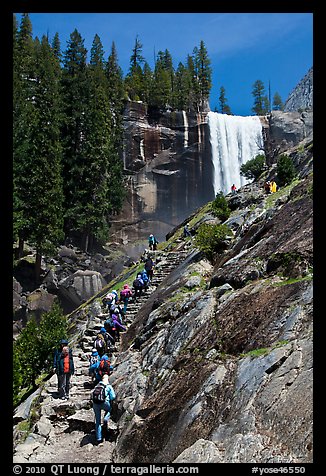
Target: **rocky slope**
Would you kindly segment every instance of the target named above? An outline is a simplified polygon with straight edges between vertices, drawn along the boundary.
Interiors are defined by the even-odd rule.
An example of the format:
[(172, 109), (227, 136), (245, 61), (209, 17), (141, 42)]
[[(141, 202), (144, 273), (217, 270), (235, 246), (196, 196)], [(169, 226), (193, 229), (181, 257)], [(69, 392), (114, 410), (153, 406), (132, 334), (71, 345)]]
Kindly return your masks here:
[[(313, 302), (312, 257), (313, 248), (312, 165), (312, 143), (306, 141), (290, 153), (299, 170), (298, 180), (274, 194), (265, 196), (261, 182), (247, 185), (236, 195), (227, 197), (233, 211), (226, 223), (234, 231), (228, 247), (212, 264), (195, 248), (193, 239), (182, 239), (182, 227), (177, 227), (157, 254), (156, 280), (147, 296), (128, 312), (128, 328), (114, 357), (114, 370), (110, 379), (117, 395), (116, 407), (112, 415), (112, 427), (100, 456), (93, 444), (93, 416), (88, 399), (86, 356), (94, 330), (101, 322), (100, 292), (70, 316), (74, 331), (71, 337), (77, 368), (70, 402), (58, 403), (55, 393), (55, 377), (51, 377), (31, 400), (37, 408), (40, 419), (33, 423), (30, 434), (24, 443), (17, 444), (30, 411), (28, 402), (17, 409), (14, 416), (15, 462), (91, 462), (110, 461), (123, 463), (186, 462), (308, 463), (313, 461), (312, 417), (313, 323), (312, 314)], [(190, 225), (194, 232), (202, 221), (217, 223), (207, 205), (189, 217)], [(59, 442), (63, 437), (67, 444), (60, 448)], [(269, 173), (276, 176), (272, 166)]]
[(284, 105), (284, 111), (286, 112), (302, 110), (313, 110), (313, 67), (311, 67), (307, 73), (298, 84), (290, 94), (286, 101)]

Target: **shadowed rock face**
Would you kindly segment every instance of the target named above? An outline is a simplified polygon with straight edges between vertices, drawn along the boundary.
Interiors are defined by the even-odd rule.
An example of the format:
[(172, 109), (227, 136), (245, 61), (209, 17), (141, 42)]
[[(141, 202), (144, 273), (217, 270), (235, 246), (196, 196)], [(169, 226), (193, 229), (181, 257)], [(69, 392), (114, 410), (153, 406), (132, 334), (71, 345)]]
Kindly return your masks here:
[(128, 187), (128, 195), (122, 212), (113, 218), (112, 233), (111, 240), (121, 242), (131, 254), (133, 249), (127, 247), (131, 243), (146, 239), (149, 233), (153, 232), (161, 242), (170, 230), (203, 204), (215, 197), (211, 178), (213, 172), (206, 114), (185, 113), (181, 111), (161, 113), (155, 110), (148, 110), (143, 103), (129, 103), (126, 108), (124, 118), (124, 151), (123, 158)]

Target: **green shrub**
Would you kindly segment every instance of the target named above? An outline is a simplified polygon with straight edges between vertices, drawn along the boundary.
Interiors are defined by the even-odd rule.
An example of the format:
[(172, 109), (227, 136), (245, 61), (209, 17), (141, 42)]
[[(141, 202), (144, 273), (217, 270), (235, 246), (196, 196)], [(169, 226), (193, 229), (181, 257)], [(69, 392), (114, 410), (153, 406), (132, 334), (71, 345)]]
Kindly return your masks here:
[(291, 183), (296, 176), (296, 170), (292, 161), (290, 157), (285, 154), (283, 154), (278, 158), (277, 163), (276, 173), (277, 172), (278, 185), (282, 186)]
[(208, 259), (213, 260), (215, 254), (223, 251), (227, 246), (225, 241), (227, 237), (232, 235), (230, 228), (225, 225), (212, 225), (204, 223), (199, 226), (195, 239), (196, 246), (203, 252), (204, 252)]
[(253, 179), (255, 180), (261, 175), (265, 168), (265, 156), (261, 154), (259, 154), (254, 158), (241, 165), (240, 170), (240, 174), (245, 177), (249, 180)]
[(230, 215), (231, 211), (229, 207), (226, 199), (222, 192), (218, 193), (217, 193), (216, 197), (212, 203), (211, 206), (211, 210), (213, 215), (217, 217), (222, 221), (224, 221), (228, 219)]
[(37, 325), (35, 317), (32, 317), (28, 322), (13, 345), (13, 396), (14, 404), (19, 403), (19, 395), (22, 389), (31, 388), (36, 386), (35, 380), (42, 371), (50, 371), (52, 365), (53, 353), (60, 339), (67, 337), (67, 318), (63, 315), (59, 304), (55, 303), (50, 311), (42, 315), (39, 325)]

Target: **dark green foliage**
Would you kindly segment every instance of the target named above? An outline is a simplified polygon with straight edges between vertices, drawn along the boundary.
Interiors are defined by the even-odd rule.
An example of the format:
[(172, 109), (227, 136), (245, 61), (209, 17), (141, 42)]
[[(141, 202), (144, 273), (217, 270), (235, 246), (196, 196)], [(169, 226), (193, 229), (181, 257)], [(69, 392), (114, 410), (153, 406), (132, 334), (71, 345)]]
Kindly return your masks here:
[(225, 89), (223, 86), (220, 88), (219, 105), (219, 112), (223, 114), (227, 114), (231, 115), (232, 113), (230, 108), (228, 104), (227, 105), (227, 100), (225, 96)]
[(19, 392), (23, 389), (33, 388), (35, 385), (35, 380), (41, 373), (50, 371), (52, 366), (53, 352), (61, 338), (67, 337), (67, 320), (63, 315), (59, 304), (54, 304), (52, 310), (47, 313), (43, 314), (38, 326), (34, 317), (28, 322), (13, 345), (13, 392), (14, 404), (19, 402)]
[(283, 154), (278, 158), (277, 163), (277, 168), (276, 168), (278, 184), (280, 186), (286, 185), (292, 182), (292, 181), (296, 176), (297, 175), (295, 167), (291, 159), (288, 155), (284, 154)]
[(225, 241), (228, 236), (232, 236), (231, 230), (225, 225), (212, 225), (203, 223), (199, 226), (195, 239), (196, 246), (203, 252), (204, 252), (208, 259), (213, 260), (216, 253), (221, 253), (227, 246)]
[(281, 97), (278, 92), (275, 92), (273, 99), (273, 110), (278, 110), (283, 111), (284, 107), (284, 105), (282, 101)]
[(217, 194), (215, 199), (214, 200), (211, 205), (211, 209), (214, 216), (218, 217), (221, 221), (224, 221), (228, 219), (230, 215), (231, 211), (229, 207), (226, 199), (222, 192)]
[(254, 105), (252, 109), (253, 112), (257, 115), (265, 115), (269, 112), (270, 106), (269, 101), (265, 92), (265, 88), (264, 84), (261, 80), (257, 80), (254, 84), (253, 87), (252, 94), (254, 98)]
[(258, 178), (264, 170), (265, 168), (265, 156), (261, 154), (259, 154), (254, 158), (241, 165), (240, 170), (240, 174), (247, 178), (249, 180), (254, 179), (254, 180)]
[(31, 26), (26, 14), (22, 20), (21, 28), (17, 38), (17, 46), (14, 59), (14, 80), (13, 177), (14, 193), (13, 197), (14, 211), (13, 215), (14, 237), (22, 242), (27, 240), (36, 247), (38, 258), (36, 262), (36, 280), (40, 270), (40, 256), (42, 252), (50, 252), (63, 236), (62, 229), (62, 208), (63, 196), (62, 192), (59, 102), (59, 64), (45, 36), (40, 43), (37, 37), (33, 42), (31, 35)]
[(144, 58), (142, 55), (142, 44), (137, 36), (135, 41), (135, 45), (132, 51), (132, 54), (130, 60), (130, 66), (129, 71), (125, 79), (125, 87), (128, 94), (129, 99), (132, 100), (138, 101), (142, 99), (143, 83), (143, 76), (142, 65), (144, 62)]

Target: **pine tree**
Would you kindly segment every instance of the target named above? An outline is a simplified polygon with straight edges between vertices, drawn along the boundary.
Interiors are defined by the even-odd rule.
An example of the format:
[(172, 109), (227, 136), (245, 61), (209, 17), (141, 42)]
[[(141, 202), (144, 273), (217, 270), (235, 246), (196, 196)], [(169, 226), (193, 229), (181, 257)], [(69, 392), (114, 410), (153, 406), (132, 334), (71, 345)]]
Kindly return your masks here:
[(61, 46), (58, 32), (56, 32), (52, 42), (52, 48), (54, 55), (59, 61), (60, 62), (62, 57), (61, 48)]
[(220, 105), (220, 112), (223, 114), (227, 114), (231, 115), (232, 113), (230, 108), (228, 104), (227, 105), (227, 100), (225, 96), (225, 88), (222, 86), (220, 89), (219, 103)]
[(123, 73), (121, 68), (118, 63), (118, 57), (114, 41), (112, 44), (111, 51), (105, 66), (107, 89), (107, 97), (110, 105), (112, 122), (111, 135), (111, 141), (113, 148), (118, 154), (122, 155), (123, 129), (123, 116), (125, 96), (124, 93), (124, 88)]
[(136, 38), (135, 43), (130, 60), (130, 67), (127, 75), (125, 79), (125, 86), (128, 96), (131, 100), (137, 101), (142, 99), (143, 77), (142, 65), (144, 62), (144, 58), (142, 55), (142, 48), (143, 46), (139, 39), (137, 34)]
[(173, 98), (172, 103), (174, 107), (180, 110), (189, 110), (190, 105), (189, 103), (189, 99), (191, 95), (191, 76), (189, 70), (184, 66), (182, 62), (180, 62), (177, 69), (175, 73), (175, 86), (173, 94)]
[(252, 94), (254, 98), (254, 105), (252, 109), (253, 112), (257, 115), (264, 115), (268, 113), (269, 109), (269, 101), (267, 96), (265, 92), (265, 87), (262, 81), (260, 80), (256, 80), (253, 86)]
[[(193, 108), (198, 109), (198, 100), (200, 93), (199, 88), (199, 84), (197, 76), (196, 68), (195, 67), (194, 59), (191, 55), (187, 55), (187, 68), (189, 76), (191, 83), (188, 100), (189, 104), (189, 109)], [(195, 48), (195, 53), (197, 49)]]
[(194, 62), (196, 73), (196, 79), (198, 83), (197, 109), (202, 109), (205, 105), (208, 100), (212, 84), (212, 78), (211, 80), (212, 71), (210, 66), (211, 62), (208, 56), (207, 50), (203, 41), (201, 40), (199, 48), (194, 48), (193, 57), (194, 55)]
[(152, 105), (153, 103), (153, 94), (155, 90), (153, 73), (148, 63), (145, 61), (143, 68), (143, 91), (142, 95), (144, 102), (148, 104), (148, 105)]
[(109, 177), (109, 161), (112, 150), (111, 139), (112, 119), (107, 94), (107, 81), (104, 68), (104, 55), (102, 43), (99, 37), (95, 34), (91, 50), (90, 63), (87, 70), (88, 99), (85, 111), (84, 121), (85, 125), (84, 134), (85, 135), (81, 153), (83, 158), (82, 169), (82, 180), (79, 187), (76, 191), (76, 203), (74, 208), (76, 227), (83, 235), (82, 246), (86, 252), (92, 245), (93, 238), (106, 236), (108, 230), (107, 217), (110, 210), (110, 203), (109, 190), (110, 186)]
[(28, 14), (23, 14), (18, 32), (17, 27), (17, 23), (14, 16), (13, 62), (13, 232), (14, 238), (19, 240), (19, 248), (18, 255), (22, 255), (23, 246), (28, 234), (29, 224), (27, 217), (28, 203), (25, 196), (29, 186), (29, 173), (31, 165), (29, 158), (29, 127), (33, 117), (33, 101), (35, 82), (35, 65), (34, 48), (32, 34), (32, 25)]
[(167, 51), (164, 53), (161, 51), (159, 51), (157, 57), (155, 65), (154, 76), (154, 85), (151, 97), (151, 104), (159, 108), (165, 109), (171, 103), (172, 91), (172, 79), (173, 74), (172, 59), (170, 55)]
[(35, 55), (36, 61), (34, 94), (33, 99), (33, 114), (30, 120), (28, 135), (28, 144), (30, 168), (28, 177), (29, 181), (29, 186), (25, 197), (27, 209), (26, 213), (29, 225), (28, 241), (36, 246), (36, 282), (39, 278), (42, 252), (52, 252), (63, 237), (63, 194), (61, 170), (61, 152), (59, 118), (58, 83), (56, 60), (46, 37), (44, 35), (41, 42), (35, 39)]
[(118, 59), (116, 47), (114, 42), (112, 42), (111, 51), (105, 66), (106, 78), (107, 78), (108, 98), (116, 114), (117, 110), (122, 113), (123, 108), (124, 92), (123, 73), (121, 68), (118, 63)]
[(67, 48), (63, 55), (62, 84), (63, 110), (63, 123), (62, 127), (63, 147), (63, 174), (65, 201), (65, 231), (68, 236), (76, 225), (77, 212), (81, 209), (78, 203), (78, 191), (84, 179), (83, 174), (85, 169), (82, 151), (85, 138), (85, 115), (87, 104), (87, 99), (88, 89), (86, 71), (86, 59), (87, 51), (84, 45), (84, 41), (79, 32), (75, 29), (71, 35)]
[(278, 110), (283, 111), (284, 107), (284, 105), (282, 101), (281, 97), (278, 92), (275, 92), (275, 93), (273, 97), (273, 110)]

